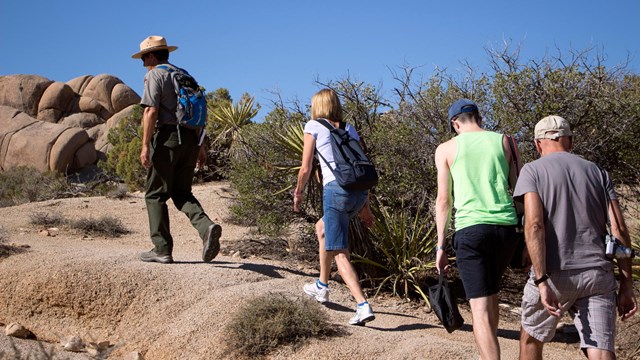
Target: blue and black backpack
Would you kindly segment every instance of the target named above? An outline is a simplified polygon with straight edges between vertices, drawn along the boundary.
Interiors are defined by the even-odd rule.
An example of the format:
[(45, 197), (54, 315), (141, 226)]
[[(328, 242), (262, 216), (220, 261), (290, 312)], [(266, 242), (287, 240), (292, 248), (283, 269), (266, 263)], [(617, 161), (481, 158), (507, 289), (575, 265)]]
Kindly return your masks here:
[[(197, 82), (186, 70), (167, 64), (162, 64), (155, 67), (169, 72), (175, 89), (178, 101), (176, 111), (177, 127), (182, 126), (189, 129), (202, 129), (205, 127), (207, 118), (207, 104), (204, 89), (199, 86)], [(199, 133), (204, 136), (204, 130)]]

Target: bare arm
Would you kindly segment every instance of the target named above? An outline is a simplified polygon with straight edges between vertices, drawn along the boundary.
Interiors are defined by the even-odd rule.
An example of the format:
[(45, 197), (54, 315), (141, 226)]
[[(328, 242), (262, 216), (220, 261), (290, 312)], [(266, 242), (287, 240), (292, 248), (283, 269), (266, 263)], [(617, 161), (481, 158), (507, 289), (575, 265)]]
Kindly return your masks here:
[[(616, 259), (619, 269), (620, 289), (618, 295), (618, 311), (623, 321), (635, 314), (637, 310), (637, 302), (633, 291), (632, 268), (632, 262), (630, 258), (624, 259)], [(626, 247), (630, 247), (631, 243), (628, 229), (624, 220), (618, 199), (614, 199), (609, 202), (609, 217), (611, 221), (611, 226), (612, 234)]]
[[(546, 254), (545, 231), (543, 205), (541, 200), (538, 194), (534, 192), (529, 192), (524, 194), (525, 216), (525, 238), (529, 256), (532, 263), (535, 278), (539, 279), (547, 274), (546, 261)], [(554, 316), (560, 316), (561, 305), (558, 300), (557, 296), (545, 280), (538, 285), (541, 299), (543, 304), (549, 313)]]
[(437, 195), (435, 207), (437, 235), (438, 247), (436, 258), (436, 267), (438, 271), (445, 270), (448, 265), (448, 260), (447, 255), (444, 251), (446, 232), (448, 228), (450, 220), (452, 207), (452, 199), (451, 192), (452, 182), (450, 172), (450, 168), (447, 159), (447, 148), (446, 143), (441, 145), (436, 149), (435, 156), (435, 162), (437, 170)]
[(140, 157), (142, 165), (146, 168), (149, 168), (151, 165), (151, 160), (149, 157), (150, 151), (150, 147), (151, 139), (155, 130), (157, 120), (158, 116), (158, 109), (155, 107), (145, 107), (143, 114), (143, 129), (142, 148)]
[(303, 141), (304, 141), (301, 167), (299, 170), (297, 183), (294, 194), (294, 211), (299, 211), (303, 198), (305, 186), (309, 179), (313, 164), (313, 157), (315, 146), (315, 138), (310, 133), (305, 133)]
[(367, 196), (367, 199), (364, 205), (359, 214), (359, 218), (362, 223), (368, 228), (370, 228), (373, 224), (375, 220), (375, 218), (371, 210), (369, 196)]

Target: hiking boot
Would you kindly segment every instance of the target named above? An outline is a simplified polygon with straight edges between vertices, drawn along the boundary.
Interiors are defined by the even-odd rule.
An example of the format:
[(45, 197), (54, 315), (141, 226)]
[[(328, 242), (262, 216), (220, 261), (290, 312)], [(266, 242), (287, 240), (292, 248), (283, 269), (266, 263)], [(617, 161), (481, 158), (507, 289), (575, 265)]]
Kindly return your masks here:
[(148, 262), (156, 262), (166, 264), (173, 263), (173, 259), (171, 255), (159, 255), (152, 250), (150, 251), (141, 253), (139, 257), (141, 261)]
[(328, 288), (324, 288), (318, 287), (316, 283), (315, 282), (313, 283), (305, 284), (303, 288), (305, 293), (310, 296), (314, 297), (319, 303), (324, 303), (328, 301), (329, 294), (329, 290)]
[(221, 236), (222, 230), (221, 226), (217, 224), (213, 224), (208, 227), (203, 240), (203, 253), (202, 257), (204, 262), (209, 262), (216, 257), (219, 252), (220, 248), (220, 244), (219, 240)]
[(357, 306), (356, 314), (349, 320), (349, 324), (361, 326), (368, 322), (375, 320), (375, 316), (371, 307), (368, 303), (367, 303), (362, 306)]

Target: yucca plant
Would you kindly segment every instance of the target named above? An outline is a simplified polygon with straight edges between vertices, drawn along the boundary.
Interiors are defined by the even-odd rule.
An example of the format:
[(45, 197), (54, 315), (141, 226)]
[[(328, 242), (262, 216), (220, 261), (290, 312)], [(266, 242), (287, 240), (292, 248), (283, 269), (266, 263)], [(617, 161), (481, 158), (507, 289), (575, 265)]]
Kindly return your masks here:
[[(636, 256), (632, 260), (632, 278), (636, 281), (640, 280), (640, 237), (638, 233), (640, 225), (632, 232), (631, 241), (631, 247), (635, 252)], [(636, 221), (637, 225), (640, 221)]]
[(241, 153), (241, 148), (247, 144), (242, 141), (242, 128), (252, 123), (252, 120), (257, 114), (260, 108), (254, 104), (254, 98), (250, 97), (244, 97), (236, 103), (224, 103), (214, 108), (210, 104), (209, 109), (215, 125), (216, 132), (212, 144), (217, 147), (229, 149), (231, 156), (236, 156)]
[[(277, 132), (274, 140), (278, 145), (283, 156), (283, 163), (276, 166), (276, 170), (290, 173), (295, 176), (300, 171), (304, 142), (304, 130), (302, 122), (294, 122), (284, 126), (282, 132)], [(316, 159), (314, 159), (312, 172), (308, 181), (306, 191), (305, 201), (311, 204), (312, 208), (318, 212), (320, 203), (318, 200), (322, 187), (322, 179), (319, 166)], [(288, 184), (278, 192), (290, 191), (296, 184)]]
[(386, 270), (388, 275), (380, 278), (371, 279), (378, 283), (376, 295), (386, 286), (390, 286), (394, 295), (408, 298), (411, 291), (415, 291), (430, 305), (429, 301), (419, 282), (419, 274), (435, 266), (435, 261), (426, 261), (432, 254), (437, 242), (437, 235), (435, 229), (435, 222), (431, 213), (424, 205), (424, 200), (415, 208), (389, 209), (377, 201), (372, 207), (376, 220), (370, 235), (372, 240), (379, 255), (380, 261), (354, 254), (354, 261), (368, 264)]

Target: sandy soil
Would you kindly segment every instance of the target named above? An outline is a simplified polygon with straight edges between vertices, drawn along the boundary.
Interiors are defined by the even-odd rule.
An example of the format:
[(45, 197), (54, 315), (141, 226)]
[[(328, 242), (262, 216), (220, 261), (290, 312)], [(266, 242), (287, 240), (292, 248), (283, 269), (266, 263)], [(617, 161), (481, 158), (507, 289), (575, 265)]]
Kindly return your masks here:
[[(166, 265), (140, 262), (138, 254), (151, 248), (147, 233), (147, 217), (142, 194), (137, 193), (124, 200), (99, 197), (55, 200), (0, 209), (0, 222), (11, 244), (25, 247), (24, 252), (0, 259), (0, 324), (19, 322), (33, 332), (43, 343), (0, 336), (0, 353), (9, 358), (18, 351), (23, 359), (38, 353), (38, 345), (54, 353), (53, 358), (85, 359), (88, 355), (65, 352), (58, 344), (61, 337), (77, 335), (88, 341), (108, 341), (116, 346), (109, 358), (119, 359), (136, 350), (147, 359), (207, 359), (230, 358), (224, 351), (224, 328), (234, 313), (248, 298), (271, 292), (282, 292), (291, 296), (303, 296), (302, 285), (317, 276), (317, 270), (310, 265), (220, 255), (210, 264), (201, 263), (201, 242), (184, 215), (171, 207), (171, 225), (175, 240), (174, 264)], [(273, 359), (425, 359), (476, 359), (469, 309), (461, 309), (467, 325), (450, 335), (438, 323), (435, 315), (425, 312), (423, 308), (394, 298), (374, 298), (370, 300), (378, 317), (364, 328), (346, 325), (355, 305), (344, 285), (332, 282), (331, 303), (324, 309), (336, 327), (341, 327), (346, 335), (322, 340), (314, 340), (297, 349), (286, 348), (268, 356)], [(74, 230), (61, 228), (56, 236), (44, 236), (36, 226), (29, 224), (29, 216), (38, 212), (56, 213), (68, 219), (109, 215), (120, 218), (131, 233), (119, 238), (87, 238)], [(227, 183), (214, 183), (195, 187), (194, 192), (212, 219), (223, 224), (222, 247), (227, 247), (234, 242), (252, 237), (251, 229), (230, 224), (227, 220), (231, 196)], [(505, 307), (499, 333), (499, 339), (504, 359), (517, 359), (519, 330), (518, 318)], [(545, 348), (545, 359), (582, 359), (574, 340), (550, 342)]]

